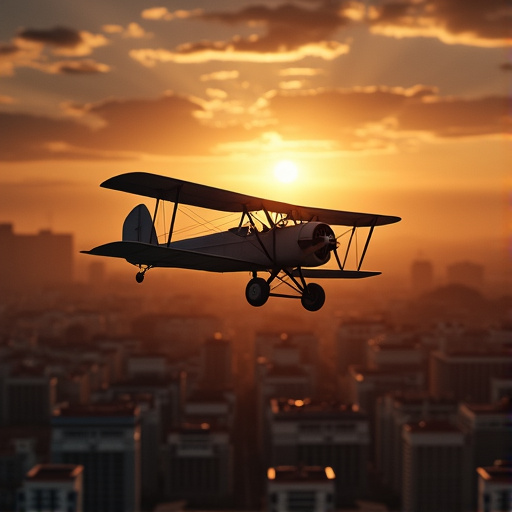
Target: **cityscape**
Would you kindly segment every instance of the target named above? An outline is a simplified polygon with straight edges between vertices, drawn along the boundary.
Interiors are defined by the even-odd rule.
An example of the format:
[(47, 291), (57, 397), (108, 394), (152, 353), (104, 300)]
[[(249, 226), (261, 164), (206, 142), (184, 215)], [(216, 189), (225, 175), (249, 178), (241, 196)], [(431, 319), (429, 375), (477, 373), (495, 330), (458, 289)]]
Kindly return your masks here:
[(11, 223), (0, 224), (0, 261), (4, 270), (0, 298), (0, 511), (163, 512), (193, 510), (419, 512), (509, 511), (512, 505), (512, 356), (512, 295), (486, 287), (486, 268), (476, 261), (451, 261), (442, 284), (435, 280), (435, 263), (420, 257), (410, 263), (401, 283), (375, 278), (363, 283), (340, 282), (330, 287), (323, 311), (307, 313), (294, 301), (275, 300), (256, 310), (244, 302), (242, 283), (235, 276), (182, 273), (175, 270), (153, 270), (142, 285), (136, 283), (131, 271), (116, 274), (100, 259), (85, 256), (86, 272), (77, 280), (75, 236), (45, 230), (35, 234), (19, 234)]

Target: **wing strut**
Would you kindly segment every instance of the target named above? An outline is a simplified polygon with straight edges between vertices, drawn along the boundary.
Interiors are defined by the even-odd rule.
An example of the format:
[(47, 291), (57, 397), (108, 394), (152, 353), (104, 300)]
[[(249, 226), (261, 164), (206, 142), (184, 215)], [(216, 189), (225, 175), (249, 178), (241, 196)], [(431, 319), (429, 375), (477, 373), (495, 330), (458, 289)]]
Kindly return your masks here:
[[(271, 256), (263, 243), (260, 238), (259, 233), (252, 217), (248, 211), (246, 206), (244, 204), (244, 215), (248, 215), (247, 216), (251, 225), (254, 229), (255, 235), (261, 247), (271, 263), (274, 264), (274, 260)], [(274, 245), (275, 247), (275, 242)]]
[(170, 245), (172, 236), (178, 208), (179, 203), (179, 199), (181, 188), (181, 186), (178, 186), (176, 192), (176, 196), (174, 204), (173, 212), (170, 226), (168, 238), (167, 243), (167, 247), (171, 246)]
[(372, 223), (370, 230), (368, 234), (362, 254), (359, 262), (357, 270), (359, 271), (361, 267), (371, 238), (374, 230), (374, 228), (378, 220), (378, 216), (376, 216), (374, 221)]

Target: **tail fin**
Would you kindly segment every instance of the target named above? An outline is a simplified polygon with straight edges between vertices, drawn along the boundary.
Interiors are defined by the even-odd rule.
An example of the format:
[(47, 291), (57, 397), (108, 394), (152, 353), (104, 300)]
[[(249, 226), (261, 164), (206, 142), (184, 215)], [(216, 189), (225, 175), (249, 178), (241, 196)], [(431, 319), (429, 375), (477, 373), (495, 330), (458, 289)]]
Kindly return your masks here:
[(124, 222), (123, 226), (122, 241), (135, 241), (157, 245), (158, 245), (158, 240), (151, 216), (151, 215), (147, 207), (143, 204), (139, 204), (128, 214)]

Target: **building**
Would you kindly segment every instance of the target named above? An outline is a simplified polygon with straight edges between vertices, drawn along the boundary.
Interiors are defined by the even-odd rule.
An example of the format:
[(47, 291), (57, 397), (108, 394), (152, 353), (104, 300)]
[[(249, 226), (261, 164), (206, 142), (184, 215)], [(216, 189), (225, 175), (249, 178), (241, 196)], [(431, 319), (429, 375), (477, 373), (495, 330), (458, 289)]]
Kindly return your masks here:
[(478, 512), (509, 512), (512, 508), (512, 466), (505, 461), (498, 460), (491, 466), (477, 468), (478, 480)]
[(279, 466), (269, 468), (267, 472), (267, 504), (266, 511), (271, 512), (330, 512), (335, 510), (335, 473), (331, 467), (298, 466)]
[(4, 223), (0, 225), (0, 261), (2, 289), (8, 292), (22, 292), (28, 289), (32, 291), (50, 286), (71, 284), (73, 279), (73, 236), (69, 234), (56, 234), (48, 230), (42, 230), (38, 234), (20, 235), (14, 233), (12, 224)]
[(269, 466), (298, 466), (302, 465), (326, 467), (332, 467), (337, 477), (335, 482), (336, 492), (336, 503), (341, 506), (351, 504), (354, 499), (364, 497), (367, 492), (367, 466), (369, 459), (370, 433), (367, 417), (355, 407), (339, 402), (325, 402), (308, 399), (298, 400), (273, 398), (268, 409), (268, 436)]
[(430, 354), (429, 367), (429, 380), (430, 392), (434, 397), (439, 398), (448, 396), (463, 401), (485, 403), (489, 402), (493, 393), (492, 386), (493, 379), (502, 378), (509, 378), (512, 373), (512, 361), (510, 351), (500, 351), (434, 351)]
[(129, 404), (100, 404), (62, 408), (52, 417), (52, 427), (51, 456), (53, 464), (78, 464), (84, 466), (84, 512), (134, 512), (139, 510), (140, 502), (140, 432), (138, 407)]
[(4, 378), (4, 398), (3, 402), (4, 414), (4, 422), (8, 425), (49, 425), (52, 411), (57, 399), (57, 379), (46, 376), (42, 367), (33, 367), (21, 366), (10, 371), (8, 376)]
[(467, 436), (471, 450), (470, 465), (472, 469), (471, 477), (472, 499), (473, 508), (477, 507), (477, 475), (475, 471), (477, 467), (491, 467), (495, 460), (502, 460), (510, 457), (512, 453), (512, 435), (511, 431), (512, 401), (508, 399), (504, 399), (497, 403), (491, 404), (476, 404), (464, 403), (460, 404), (457, 418), (458, 426)]
[(469, 465), (470, 451), (463, 433), (459, 429), (447, 422), (431, 422), (421, 421), (417, 423), (411, 423), (404, 425), (402, 432), (403, 450), (403, 466), (402, 509), (408, 512), (431, 512), (435, 511), (464, 512), (470, 510), (470, 477), (473, 470)]
[(354, 318), (342, 322), (337, 331), (336, 338), (337, 360), (337, 370), (340, 375), (345, 375), (348, 371), (350, 365), (366, 365), (366, 343), (371, 339), (386, 332), (388, 328), (385, 322), (380, 319), (360, 319)]
[(201, 347), (200, 358), (200, 367), (199, 386), (203, 389), (224, 389), (232, 387), (233, 383), (233, 359), (231, 342), (221, 337), (219, 333), (213, 338), (209, 338)]
[(468, 261), (464, 261), (458, 262), (452, 264), (447, 267), (447, 279), (449, 284), (460, 284), (472, 288), (481, 289), (483, 285), (484, 275), (484, 268), (482, 265)]
[(402, 442), (402, 431), (405, 424), (423, 421), (442, 421), (454, 423), (458, 412), (458, 401), (446, 399), (434, 399), (426, 393), (410, 393), (389, 393), (377, 399), (376, 413), (375, 462), (382, 483), (398, 495), (402, 488), (403, 465)]
[(413, 293), (420, 295), (431, 290), (433, 286), (433, 268), (432, 261), (421, 259), (412, 262), (410, 269), (411, 284)]
[(218, 428), (207, 423), (200, 424), (185, 424), (169, 433), (165, 444), (162, 449), (163, 487), (164, 498), (171, 501), (186, 500), (190, 507), (228, 507), (232, 505), (233, 495), (233, 451), (229, 433), (226, 428)]
[(26, 475), (22, 487), (18, 492), (16, 512), (37, 512), (46, 511), (83, 512), (83, 466), (70, 464), (40, 464), (33, 467)]

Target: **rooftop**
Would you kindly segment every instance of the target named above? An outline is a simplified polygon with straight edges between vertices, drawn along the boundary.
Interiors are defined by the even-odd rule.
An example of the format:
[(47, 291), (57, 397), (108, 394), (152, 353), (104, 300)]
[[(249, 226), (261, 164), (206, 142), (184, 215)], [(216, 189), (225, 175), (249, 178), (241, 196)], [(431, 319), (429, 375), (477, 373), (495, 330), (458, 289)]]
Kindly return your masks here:
[(26, 480), (31, 481), (71, 481), (77, 478), (83, 471), (83, 466), (71, 464), (38, 464), (29, 471), (26, 476)]

